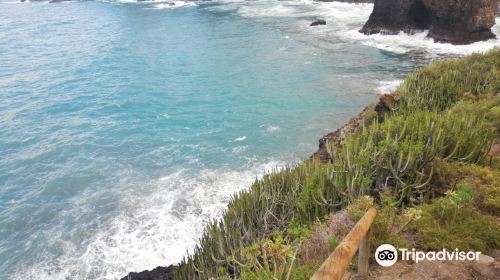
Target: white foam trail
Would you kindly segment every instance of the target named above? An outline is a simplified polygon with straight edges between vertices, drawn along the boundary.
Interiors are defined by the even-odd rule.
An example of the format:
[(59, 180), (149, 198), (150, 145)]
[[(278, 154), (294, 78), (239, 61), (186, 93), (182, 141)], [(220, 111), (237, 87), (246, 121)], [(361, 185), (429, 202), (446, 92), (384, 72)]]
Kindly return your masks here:
[(376, 89), (376, 92), (381, 95), (390, 93), (394, 91), (400, 86), (403, 81), (398, 79), (399, 80), (385, 81), (381, 81), (380, 80), (379, 85)]
[(152, 9), (174, 9), (186, 7), (192, 7), (197, 6), (197, 4), (193, 2), (179, 1), (171, 1), (173, 2), (162, 3), (154, 6)]
[[(156, 180), (147, 186), (147, 196), (131, 193), (123, 199), (120, 214), (108, 224), (102, 225), (83, 253), (78, 251), (76, 244), (66, 244), (62, 255), (55, 260), (37, 263), (34, 267), (23, 268), (12, 278), (17, 280), (42, 279), (119, 279), (131, 271), (140, 271), (179, 262), (185, 254), (194, 247), (202, 233), (205, 223), (210, 219), (220, 217), (226, 207), (231, 195), (238, 191), (249, 187), (256, 178), (278, 166), (284, 166), (283, 162), (271, 161), (240, 171), (223, 169), (219, 170), (206, 169), (197, 174), (193, 174), (186, 169)], [(59, 238), (56, 233), (53, 238)]]
[(243, 137), (239, 137), (233, 140), (233, 142), (238, 142), (246, 140), (247, 137), (245, 136), (241, 136)]
[(272, 132), (270, 133), (278, 131), (281, 129), (280, 126), (276, 126), (270, 125), (266, 127), (266, 131), (268, 132)]

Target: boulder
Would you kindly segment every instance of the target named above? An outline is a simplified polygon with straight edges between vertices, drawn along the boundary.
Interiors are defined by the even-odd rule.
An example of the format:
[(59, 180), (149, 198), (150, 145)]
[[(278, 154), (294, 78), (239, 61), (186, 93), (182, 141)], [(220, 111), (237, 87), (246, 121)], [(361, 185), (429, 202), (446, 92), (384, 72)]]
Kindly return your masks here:
[(393, 111), (395, 105), (399, 102), (400, 98), (399, 93), (396, 91), (389, 94), (385, 94), (380, 96), (379, 98), (379, 102), (377, 104), (374, 109), (377, 114), (378, 119), (379, 123), (383, 123), (385, 119), (385, 115)]
[(311, 26), (326, 25), (326, 21), (322, 19), (318, 19), (314, 21), (309, 25)]
[(475, 276), (475, 279), (493, 280), (498, 279), (497, 276), (499, 275), (500, 271), (493, 266), (491, 265), (487, 265), (480, 263), (473, 263), (470, 267), (472, 271), (473, 276)]
[(373, 34), (380, 33), (389, 35), (393, 35), (403, 31), (411, 34), (429, 27), (429, 14), (422, 1), (420, 0), (375, 0), (373, 11), (368, 20), (360, 31), (361, 32), (368, 35)]
[(425, 7), (429, 10), (431, 25), (429, 33), (429, 37), (433, 37), (435, 41), (457, 44), (466, 44), (489, 39), (496, 37), (491, 31), (491, 27), (495, 24), (496, 10), (498, 6), (496, 0), (423, 0)]
[(487, 255), (482, 254), (480, 255), (479, 256), (479, 260), (478, 258), (477, 263), (483, 264), (486, 265), (490, 265), (494, 263), (495, 261), (496, 260), (492, 257)]
[(495, 20), (498, 6), (498, 0), (383, 0), (375, 0), (374, 9), (367, 22), (360, 31), (365, 34), (373, 34), (377, 33), (388, 34), (396, 34), (402, 31), (411, 34), (424, 29), (429, 29), (428, 36), (439, 42), (443, 42), (457, 44), (469, 44), (478, 41), (487, 40), (496, 37), (491, 31), (491, 27), (495, 24)]

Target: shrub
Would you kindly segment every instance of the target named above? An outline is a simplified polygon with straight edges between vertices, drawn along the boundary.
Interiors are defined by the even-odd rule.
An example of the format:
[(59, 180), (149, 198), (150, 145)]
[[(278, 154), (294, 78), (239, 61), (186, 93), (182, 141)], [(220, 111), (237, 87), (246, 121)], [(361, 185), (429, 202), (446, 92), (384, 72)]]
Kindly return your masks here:
[(457, 162), (449, 162), (441, 160), (436, 160), (433, 165), (437, 171), (434, 176), (432, 184), (433, 188), (440, 188), (443, 192), (465, 185), (473, 188), (476, 194), (475, 204), (479, 209), (494, 215), (500, 216), (500, 170), (493, 169), (489, 167), (472, 164), (468, 164)]
[(500, 245), (500, 227), (493, 217), (482, 214), (472, 206), (474, 197), (473, 189), (465, 186), (455, 191), (451, 191), (444, 197), (437, 200), (431, 204), (427, 204), (420, 207), (422, 210), (422, 218), (414, 223), (412, 226), (417, 235), (420, 249), (435, 250), (446, 248), (452, 250), (456, 248), (463, 250), (478, 250), (483, 252), (487, 252), (489, 248), (498, 248)]
[(346, 211), (341, 211), (334, 214), (331, 214), (325, 222), (318, 225), (312, 234), (304, 240), (300, 247), (299, 254), (299, 259), (302, 264), (309, 264), (317, 261), (318, 260), (324, 260), (339, 243), (346, 234), (351, 230), (354, 225), (355, 221), (350, 218)]
[(494, 131), (488, 122), (482, 119), (478, 113), (465, 116), (452, 111), (443, 113), (420, 111), (409, 115), (397, 115), (388, 119), (383, 123), (374, 123), (359, 133), (350, 135), (346, 139), (346, 143), (341, 147), (332, 147), (335, 157), (332, 176), (334, 188), (325, 191), (327, 197), (335, 196), (332, 192), (346, 194), (350, 202), (354, 197), (367, 194), (374, 190), (378, 193), (387, 188), (391, 188), (398, 204), (413, 205), (422, 201), (424, 193), (430, 191), (426, 187), (430, 181), (433, 173), (432, 164), (433, 160), (439, 157), (449, 160), (456, 160), (475, 163), (483, 160), (495, 138)]

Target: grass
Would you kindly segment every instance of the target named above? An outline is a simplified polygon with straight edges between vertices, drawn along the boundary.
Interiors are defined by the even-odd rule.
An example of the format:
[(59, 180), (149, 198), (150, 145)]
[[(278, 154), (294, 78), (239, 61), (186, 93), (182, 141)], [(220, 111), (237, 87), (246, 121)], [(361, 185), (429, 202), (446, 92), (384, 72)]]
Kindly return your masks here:
[[(193, 253), (188, 255), (174, 270), (175, 279), (228, 279), (232, 278), (253, 279), (304, 279), (312, 274), (334, 245), (341, 241), (342, 236), (336, 233), (331, 214), (345, 208), (351, 220), (357, 220), (370, 205), (378, 205), (380, 210), (374, 226), (374, 245), (385, 243), (429, 249), (446, 246), (484, 250), (499, 245), (499, 226), (490, 215), (499, 215), (500, 204), (498, 168), (486, 166), (497, 159), (488, 159), (487, 154), (492, 144), (499, 142), (500, 128), (500, 50), (496, 49), (484, 54), (476, 54), (465, 58), (434, 63), (409, 75), (400, 88), (400, 101), (383, 123), (378, 123), (375, 118), (370, 118), (361, 129), (348, 135), (343, 146), (330, 145), (329, 150), (333, 160), (328, 163), (306, 161), (297, 166), (276, 170), (254, 182), (250, 189), (234, 195), (221, 219), (210, 221)], [(321, 240), (329, 250), (320, 250), (314, 247), (314, 240)], [(413, 241), (406, 238), (407, 233), (414, 237)], [(458, 231), (452, 226), (458, 223)]]

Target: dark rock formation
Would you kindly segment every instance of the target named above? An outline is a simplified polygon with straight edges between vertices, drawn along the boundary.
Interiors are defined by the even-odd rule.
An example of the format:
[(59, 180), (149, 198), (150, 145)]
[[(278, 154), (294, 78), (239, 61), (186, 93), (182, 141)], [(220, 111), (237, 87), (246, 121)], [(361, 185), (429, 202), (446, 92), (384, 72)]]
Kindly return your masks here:
[(378, 122), (383, 122), (385, 118), (385, 115), (391, 112), (400, 99), (398, 91), (380, 96), (379, 101), (374, 107), (365, 107), (359, 115), (349, 120), (349, 122), (337, 130), (326, 135), (319, 140), (319, 146), (317, 151), (311, 156), (310, 160), (317, 160), (323, 162), (328, 162), (333, 160), (332, 156), (329, 151), (329, 147), (334, 146), (341, 147), (345, 142), (347, 135), (358, 131), (366, 124), (374, 121), (374, 113), (376, 113)]
[(323, 2), (338, 2), (355, 3), (374, 3), (374, 0), (318, 0), (316, 1)]
[(429, 14), (422, 1), (420, 0), (375, 0), (374, 9), (367, 22), (361, 30), (362, 33), (369, 34), (381, 33), (384, 34), (396, 34), (402, 31), (409, 33), (422, 30), (429, 27)]
[(379, 123), (383, 123), (385, 119), (385, 115), (389, 113), (393, 110), (394, 106), (399, 100), (399, 93), (397, 92), (392, 92), (394, 93), (386, 94), (380, 96), (379, 101), (375, 107), (374, 109), (377, 114), (378, 119)]
[(326, 25), (326, 21), (322, 19), (318, 19), (314, 21), (309, 25), (311, 26)]
[(496, 11), (498, 7), (498, 0), (381, 0), (375, 0), (374, 9), (369, 19), (360, 31), (368, 35), (377, 33), (388, 34), (396, 34), (402, 31), (410, 34), (420, 30), (426, 29), (430, 30), (428, 36), (439, 42), (447, 42), (455, 44), (468, 44), (477, 41), (486, 40), (496, 37), (491, 31), (491, 27), (495, 24)]
[(318, 160), (322, 162), (327, 162), (332, 160), (332, 156), (329, 152), (330, 145), (338, 146), (342, 146), (344, 144), (347, 134), (352, 133), (357, 131), (363, 127), (364, 120), (366, 115), (373, 111), (373, 109), (369, 107), (365, 107), (363, 111), (356, 117), (352, 118), (349, 122), (340, 128), (335, 131), (328, 134), (319, 140), (319, 145), (318, 149), (311, 157), (312, 160)]
[(487, 40), (496, 37), (491, 31), (491, 28), (495, 23), (497, 4), (497, 0), (453, 0), (422, 0), (429, 11), (431, 16), (431, 24), (429, 36), (440, 42), (447, 42), (457, 44), (468, 44), (477, 41)]
[(129, 274), (121, 279), (122, 280), (173, 280), (173, 265), (165, 267), (160, 267), (160, 266), (150, 271), (134, 272), (129, 273)]

